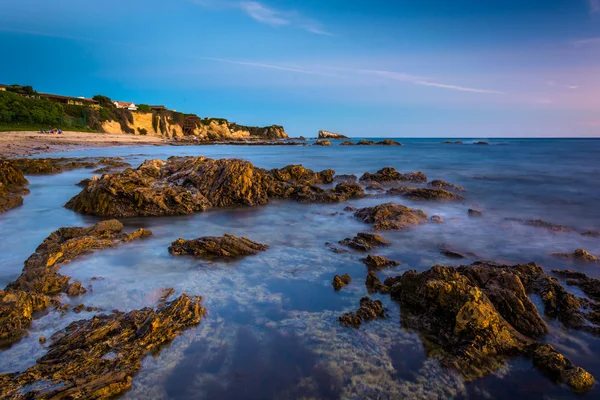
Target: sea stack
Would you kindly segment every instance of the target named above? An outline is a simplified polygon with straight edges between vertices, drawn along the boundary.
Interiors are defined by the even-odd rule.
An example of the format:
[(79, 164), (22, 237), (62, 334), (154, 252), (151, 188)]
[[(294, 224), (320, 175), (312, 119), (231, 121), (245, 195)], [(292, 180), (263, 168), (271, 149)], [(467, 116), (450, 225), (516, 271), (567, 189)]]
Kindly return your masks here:
[(337, 133), (331, 132), (324, 130), (320, 130), (318, 134), (318, 138), (321, 139), (348, 139), (348, 137), (344, 135)]

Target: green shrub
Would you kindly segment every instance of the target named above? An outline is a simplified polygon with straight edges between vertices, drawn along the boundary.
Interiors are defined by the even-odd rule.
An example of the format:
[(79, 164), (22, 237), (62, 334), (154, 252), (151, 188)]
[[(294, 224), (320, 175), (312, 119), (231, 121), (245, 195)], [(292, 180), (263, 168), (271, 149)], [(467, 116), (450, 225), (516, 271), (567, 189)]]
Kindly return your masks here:
[(137, 128), (139, 134), (142, 135), (147, 135), (148, 132), (147, 131), (145, 128)]
[(151, 112), (150, 106), (146, 104), (139, 104), (138, 107), (138, 111), (145, 112)]

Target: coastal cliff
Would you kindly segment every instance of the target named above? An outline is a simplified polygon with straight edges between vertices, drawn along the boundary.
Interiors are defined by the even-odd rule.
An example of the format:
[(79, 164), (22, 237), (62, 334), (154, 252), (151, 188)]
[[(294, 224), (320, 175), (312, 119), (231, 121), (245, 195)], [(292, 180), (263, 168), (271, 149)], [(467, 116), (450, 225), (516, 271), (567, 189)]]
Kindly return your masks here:
[(324, 130), (320, 130), (318, 134), (318, 138), (321, 139), (350, 139), (346, 136), (338, 133), (331, 132)]

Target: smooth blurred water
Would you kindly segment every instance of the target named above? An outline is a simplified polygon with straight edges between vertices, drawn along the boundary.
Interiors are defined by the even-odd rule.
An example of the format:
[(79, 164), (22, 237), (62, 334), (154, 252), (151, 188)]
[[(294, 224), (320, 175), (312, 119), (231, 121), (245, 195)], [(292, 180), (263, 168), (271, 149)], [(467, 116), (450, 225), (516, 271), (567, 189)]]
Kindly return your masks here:
[[(444, 369), (426, 356), (418, 334), (401, 329), (399, 307), (387, 297), (377, 295), (388, 309), (389, 319), (363, 324), (359, 330), (340, 327), (336, 319), (341, 313), (355, 309), (366, 292), (364, 283), (367, 271), (358, 252), (335, 254), (324, 245), (371, 229), (342, 210), (347, 205), (359, 207), (393, 201), (444, 217), (446, 224), (428, 224), (401, 232), (383, 232), (393, 245), (373, 252), (402, 262), (401, 266), (379, 273), (381, 279), (411, 269), (424, 270), (436, 264), (453, 265), (457, 262), (438, 253), (441, 245), (476, 254), (477, 258), (514, 263), (535, 261), (547, 268), (571, 268), (599, 277), (600, 267), (575, 264), (550, 257), (550, 253), (583, 249), (600, 255), (600, 239), (581, 236), (580, 232), (591, 229), (600, 230), (600, 185), (600, 140), (490, 140), (490, 145), (441, 145), (441, 139), (401, 139), (402, 147), (374, 146), (330, 146), (268, 146), (129, 147), (81, 150), (52, 156), (123, 156), (134, 165), (151, 158), (165, 159), (173, 155), (202, 155), (214, 158), (244, 158), (265, 169), (297, 164), (316, 170), (332, 168), (339, 174), (360, 174), (390, 165), (402, 172), (423, 171), (431, 179), (442, 179), (466, 187), (466, 201), (455, 203), (410, 202), (400, 197), (369, 198), (330, 205), (275, 201), (265, 207), (212, 210), (191, 216), (125, 219), (126, 229), (149, 228), (155, 237), (88, 255), (62, 267), (62, 272), (93, 287), (84, 297), (63, 300), (99, 307), (107, 312), (113, 309), (127, 310), (156, 305), (160, 288), (171, 287), (180, 292), (203, 296), (208, 315), (197, 328), (189, 329), (158, 355), (147, 357), (126, 398), (184, 399), (193, 398), (383, 398), (569, 398), (572, 392), (543, 378), (526, 359), (514, 359), (493, 376), (467, 384), (455, 372)], [(82, 189), (74, 184), (92, 175), (91, 170), (78, 170), (52, 176), (29, 177), (31, 190), (22, 207), (0, 215), (0, 286), (4, 286), (19, 275), (23, 262), (48, 235), (61, 226), (84, 226), (97, 222), (97, 218), (81, 216), (61, 206)], [(246, 237), (271, 246), (267, 252), (235, 261), (204, 261), (190, 257), (173, 257), (166, 252), (170, 243), (180, 237), (188, 239), (225, 233)], [(29, 337), (0, 354), (1, 372), (23, 370), (46, 351), (37, 341), (77, 319), (90, 317), (90, 313), (59, 315), (52, 312), (34, 321)], [(600, 340), (583, 333), (569, 332), (551, 321), (552, 331), (545, 338), (574, 362), (600, 378)], [(574, 228), (572, 233), (559, 233), (504, 220), (508, 217), (545, 220)], [(349, 273), (354, 281), (339, 292), (334, 292), (330, 282), (335, 274)], [(467, 217), (467, 208), (481, 209), (485, 217), (475, 219)], [(587, 397), (600, 396), (596, 388)]]

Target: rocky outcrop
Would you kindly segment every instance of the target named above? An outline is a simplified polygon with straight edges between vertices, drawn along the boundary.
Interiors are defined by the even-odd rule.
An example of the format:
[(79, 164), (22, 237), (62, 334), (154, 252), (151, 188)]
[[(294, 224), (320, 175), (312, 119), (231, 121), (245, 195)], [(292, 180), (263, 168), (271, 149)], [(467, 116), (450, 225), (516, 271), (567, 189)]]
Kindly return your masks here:
[(52, 296), (64, 293), (70, 296), (75, 296), (85, 293), (86, 289), (78, 282), (70, 282), (70, 278), (59, 273), (60, 265), (71, 261), (79, 256), (151, 235), (150, 231), (142, 229), (130, 234), (123, 232), (123, 225), (117, 220), (101, 221), (93, 226), (86, 228), (61, 228), (50, 235), (25, 262), (21, 275), (7, 286), (1, 295), (0, 308), (0, 344), (10, 344), (20, 339), (26, 332), (32, 318), (32, 312), (46, 309), (54, 300)]
[(443, 189), (421, 188), (405, 186), (398, 186), (389, 189), (385, 194), (392, 196), (399, 195), (415, 201), (453, 201), (464, 200), (464, 197), (455, 193)]
[(468, 216), (473, 217), (482, 217), (483, 215), (483, 213), (481, 211), (473, 209), (468, 209)]
[(477, 141), (479, 142), (474, 142), (475, 145), (489, 145), (489, 143), (484, 141)]
[(357, 328), (364, 322), (371, 321), (380, 318), (385, 318), (385, 311), (380, 300), (373, 301), (368, 297), (363, 297), (360, 301), (360, 307), (354, 312), (344, 314), (339, 317), (339, 321), (342, 326), (345, 326)]
[(321, 139), (348, 139), (348, 137), (338, 133), (331, 132), (324, 130), (320, 130), (318, 133), (318, 138)]
[(446, 247), (441, 247), (440, 249), (440, 253), (445, 256), (449, 258), (459, 259), (468, 258), (467, 256), (454, 250), (450, 249)]
[(583, 236), (592, 237), (596, 237), (594, 238), (600, 237), (600, 231), (589, 230), (582, 233), (580, 234)]
[(423, 183), (427, 183), (427, 177), (424, 173), (420, 172), (416, 172), (408, 173), (404, 174), (400, 173), (395, 169), (391, 167), (385, 167), (376, 172), (372, 174), (367, 172), (361, 176), (360, 181), (363, 182), (375, 182), (387, 184), (391, 183), (400, 182)]
[(434, 180), (429, 183), (429, 187), (448, 190), (453, 191), (459, 191), (461, 192), (466, 190), (462, 187), (442, 180)]
[(328, 140), (316, 140), (313, 145), (316, 146), (331, 146), (331, 142)]
[(385, 246), (389, 246), (390, 242), (378, 235), (370, 233), (360, 232), (353, 238), (347, 238), (339, 242), (340, 244), (362, 251), (369, 251), (374, 247)]
[(600, 301), (600, 279), (592, 278), (583, 273), (569, 270), (552, 270), (553, 273), (563, 278), (567, 279), (566, 282), (569, 285), (577, 286), (581, 288), (585, 294), (596, 301)]
[(394, 140), (389, 139), (385, 139), (376, 143), (377, 145), (396, 146), (402, 146), (402, 144), (401, 143)]
[(369, 255), (365, 258), (360, 259), (367, 267), (369, 271), (375, 271), (396, 266), (401, 264), (397, 261), (388, 259), (384, 257), (375, 255)]
[(428, 219), (427, 215), (423, 211), (415, 209), (411, 209), (405, 206), (390, 202), (371, 207), (362, 208), (356, 211), (354, 215), (357, 218), (368, 224), (374, 224), (373, 230), (392, 230), (405, 229), (411, 226), (426, 223)]
[(340, 143), (340, 146), (346, 146), (355, 145), (355, 143), (351, 141), (345, 141)]
[(23, 200), (22, 196), (30, 192), (26, 187), (29, 183), (24, 176), (21, 170), (16, 167), (11, 161), (0, 160), (0, 213), (19, 206), (23, 204)]
[(346, 273), (340, 277), (339, 275), (335, 275), (335, 276), (332, 281), (332, 285), (336, 291), (342, 290), (341, 289), (341, 288), (349, 284), (352, 280), (349, 274)]
[(306, 202), (335, 202), (365, 195), (360, 185), (343, 182), (332, 189), (326, 190), (315, 185), (331, 183), (335, 174), (333, 170), (314, 172), (299, 165), (294, 165), (268, 171), (257, 167), (247, 161), (232, 159), (215, 160), (204, 157), (173, 157), (166, 161), (158, 160), (148, 160), (135, 170), (129, 169), (117, 174), (103, 175), (101, 179), (93, 180), (77, 195), (67, 203), (66, 207), (84, 214), (119, 217), (171, 215), (189, 214), (203, 211), (212, 207), (241, 206), (255, 206), (267, 204), (271, 198), (290, 199)]
[(528, 354), (536, 368), (553, 381), (566, 383), (570, 388), (576, 392), (585, 392), (594, 385), (594, 377), (589, 373), (581, 368), (576, 366), (561, 354), (552, 346), (547, 344), (536, 343), (530, 346)]
[(161, 346), (172, 340), (186, 329), (199, 323), (205, 311), (202, 307), (200, 297), (191, 297), (184, 294), (171, 302), (161, 305), (158, 309), (146, 308), (131, 311), (127, 313), (116, 312), (110, 315), (98, 315), (91, 319), (73, 322), (63, 330), (53, 335), (47, 353), (36, 361), (35, 365), (22, 372), (0, 375), (0, 397), (19, 399), (99, 399), (112, 398), (130, 387), (133, 375), (141, 368), (141, 361), (146, 355), (159, 350)]
[(515, 218), (506, 218), (506, 220), (511, 221), (518, 222), (523, 224), (529, 226), (537, 227), (547, 229), (556, 232), (569, 232), (572, 230), (566, 226), (556, 224), (542, 220), (526, 220)]
[(375, 145), (375, 143), (374, 141), (366, 140), (363, 139), (356, 143), (356, 145)]
[(553, 253), (552, 256), (558, 257), (567, 260), (571, 260), (592, 263), (600, 263), (600, 261), (597, 257), (583, 249), (577, 249), (572, 253)]
[(170, 254), (177, 255), (191, 255), (207, 259), (220, 258), (235, 258), (249, 255), (253, 255), (268, 249), (267, 245), (262, 244), (255, 242), (243, 237), (239, 238), (232, 235), (225, 234), (221, 237), (213, 237), (209, 236), (191, 240), (178, 239), (172, 243), (168, 250)]

